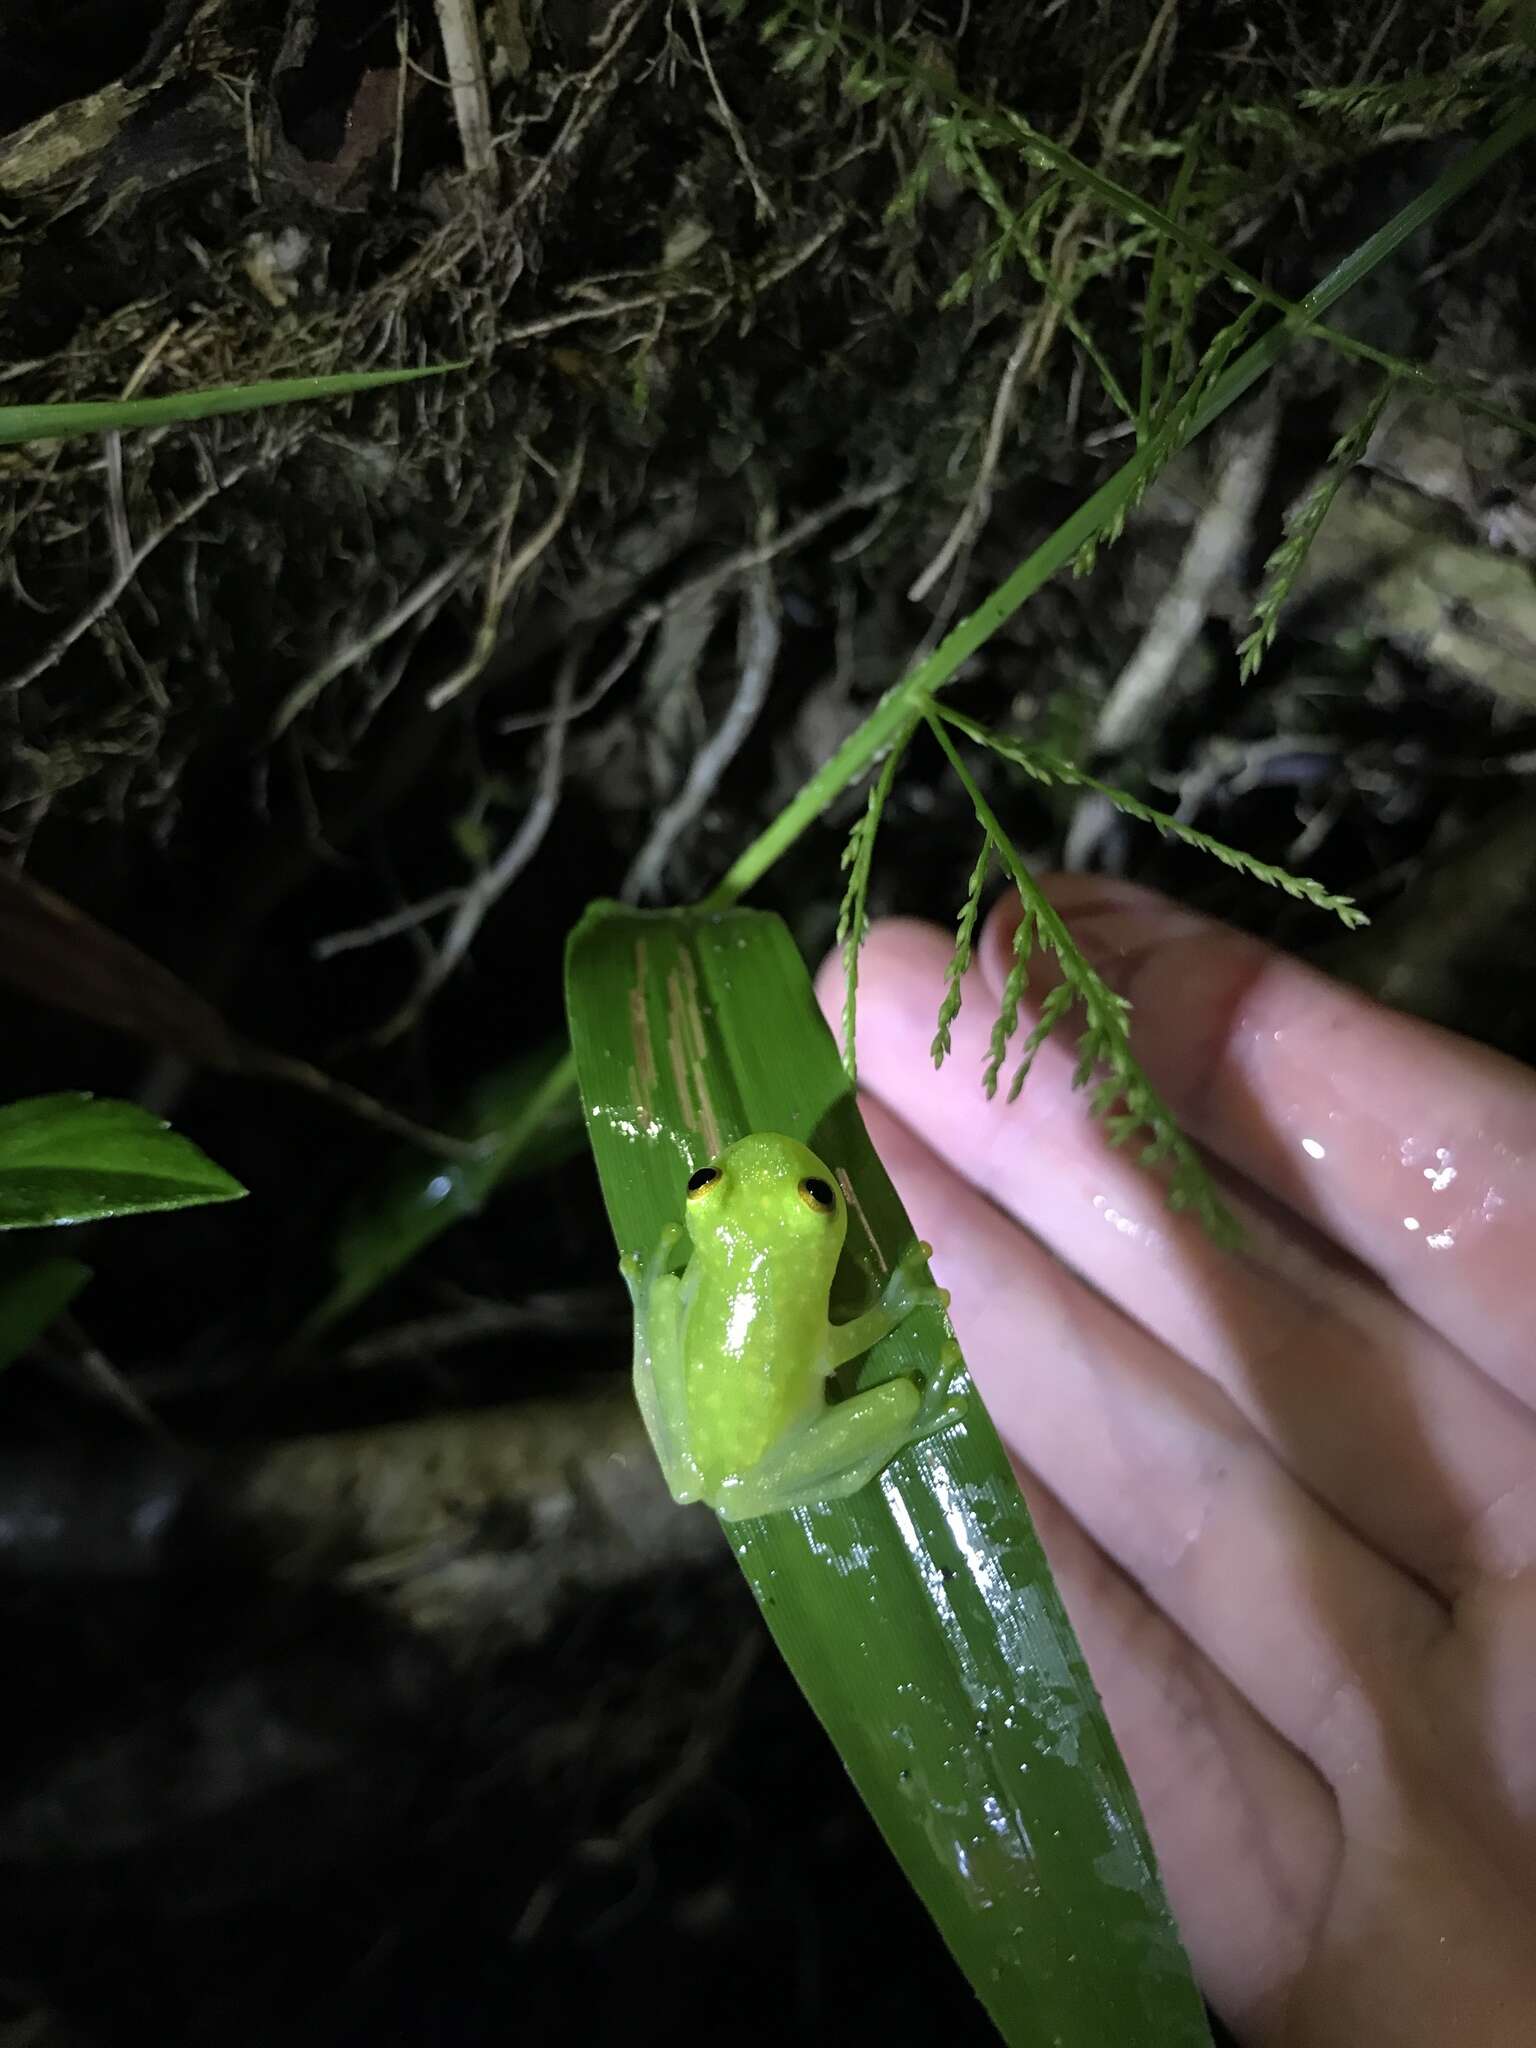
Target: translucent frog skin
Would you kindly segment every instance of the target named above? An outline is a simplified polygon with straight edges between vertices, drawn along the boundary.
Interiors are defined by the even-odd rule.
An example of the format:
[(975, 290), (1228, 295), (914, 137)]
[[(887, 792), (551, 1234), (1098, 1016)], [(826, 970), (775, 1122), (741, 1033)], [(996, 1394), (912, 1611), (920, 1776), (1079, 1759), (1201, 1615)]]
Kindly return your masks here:
[(847, 1231), (846, 1201), (831, 1174), (811, 1150), (788, 1136), (759, 1132), (740, 1140), (686, 1183), (686, 1226), (668, 1225), (647, 1264), (627, 1255), (620, 1264), (635, 1307), (634, 1381), (641, 1412), (673, 1497), (680, 1503), (706, 1502), (725, 1519), (758, 1516), (847, 1496), (870, 1482), (904, 1445), (948, 1426), (963, 1410), (946, 1398), (959, 1355), (951, 1345), (926, 1397), (911, 1378), (897, 1379), (829, 1406), (824, 1383), (838, 1368), (871, 1347), (920, 1305), (947, 1306), (948, 1294), (923, 1282), (918, 1271), (931, 1248), (918, 1242), (890, 1273), (879, 1305), (841, 1325), (829, 1321), (829, 1294)]

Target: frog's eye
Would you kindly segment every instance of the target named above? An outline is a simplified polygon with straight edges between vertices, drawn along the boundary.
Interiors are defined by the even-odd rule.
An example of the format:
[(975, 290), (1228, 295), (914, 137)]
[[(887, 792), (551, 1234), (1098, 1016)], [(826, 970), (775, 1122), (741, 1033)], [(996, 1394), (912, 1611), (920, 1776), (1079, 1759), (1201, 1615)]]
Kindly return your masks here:
[(814, 1176), (803, 1179), (798, 1185), (797, 1192), (808, 1207), (819, 1214), (830, 1214), (836, 1210), (836, 1194), (831, 1185), (824, 1179)]
[(687, 1198), (691, 1201), (695, 1200), (721, 1179), (720, 1170), (713, 1166), (706, 1166), (696, 1171), (689, 1179), (686, 1185)]

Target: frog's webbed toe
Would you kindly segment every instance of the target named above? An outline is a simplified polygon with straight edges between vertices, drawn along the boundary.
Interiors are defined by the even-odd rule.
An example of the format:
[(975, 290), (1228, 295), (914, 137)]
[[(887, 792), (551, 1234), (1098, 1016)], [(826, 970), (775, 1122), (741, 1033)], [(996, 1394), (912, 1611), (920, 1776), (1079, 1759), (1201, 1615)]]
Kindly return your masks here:
[(921, 1307), (947, 1309), (950, 1299), (949, 1291), (936, 1286), (923, 1270), (932, 1251), (932, 1245), (917, 1239), (906, 1250), (888, 1275), (882, 1298), (885, 1308), (901, 1318)]

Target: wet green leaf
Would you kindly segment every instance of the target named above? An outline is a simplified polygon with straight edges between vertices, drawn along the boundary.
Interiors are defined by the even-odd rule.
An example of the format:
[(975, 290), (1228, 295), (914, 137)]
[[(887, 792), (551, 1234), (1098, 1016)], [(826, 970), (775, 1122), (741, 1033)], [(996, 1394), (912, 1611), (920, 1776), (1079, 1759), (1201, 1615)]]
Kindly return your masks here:
[(0, 1107), (0, 1230), (65, 1224), (236, 1199), (247, 1191), (188, 1140), (137, 1105), (66, 1092)]
[[(906, 1872), (1007, 2042), (1040, 2048), (1191, 2048), (1210, 2042), (1204, 2014), (1163, 1895), (1138, 1807), (1001, 1445), (973, 1392), (966, 1417), (942, 1436), (906, 1449), (876, 1482), (845, 1501), (728, 1525), (732, 1544), (780, 1647)], [(646, 1256), (666, 1223), (679, 1221), (687, 1173), (751, 1130), (780, 1130), (806, 1141), (843, 1181), (852, 1212), (848, 1258), (869, 1288), (912, 1241), (912, 1229), (870, 1143), (804, 966), (780, 921), (754, 912), (644, 914), (598, 904), (572, 935), (567, 960), (567, 1009), (588, 1129), (619, 1248)], [(861, 1363), (857, 1385), (936, 1368), (946, 1331), (936, 1310), (911, 1316)]]

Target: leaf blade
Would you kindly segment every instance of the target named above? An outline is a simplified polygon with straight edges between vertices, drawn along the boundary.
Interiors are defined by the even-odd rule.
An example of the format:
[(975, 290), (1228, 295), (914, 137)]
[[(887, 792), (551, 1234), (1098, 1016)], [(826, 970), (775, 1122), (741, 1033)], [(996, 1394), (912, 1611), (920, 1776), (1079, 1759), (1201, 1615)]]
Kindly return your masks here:
[[(731, 1543), (777, 1640), (886, 1837), (1008, 2043), (1096, 2048), (1108, 2040), (1193, 2048), (1210, 2037), (1161, 1889), (1139, 1812), (1001, 1445), (975, 1396), (959, 1425), (902, 1453), (879, 1480), (847, 1500), (728, 1526)], [(777, 1129), (803, 1138), (839, 1176), (851, 1201), (850, 1254), (868, 1284), (911, 1243), (911, 1228), (871, 1146), (803, 965), (780, 921), (756, 913), (638, 912), (594, 905), (569, 941), (567, 995), (577, 1072), (605, 1197), (620, 1248), (645, 1257), (665, 1223), (677, 1220), (686, 1173), (749, 1129)], [(945, 1338), (943, 1319), (932, 1309), (909, 1318), (861, 1363), (857, 1385), (932, 1368)]]
[(183, 1136), (137, 1105), (74, 1092), (18, 1101), (0, 1108), (0, 1229), (48, 1227), (239, 1199), (246, 1189)]

